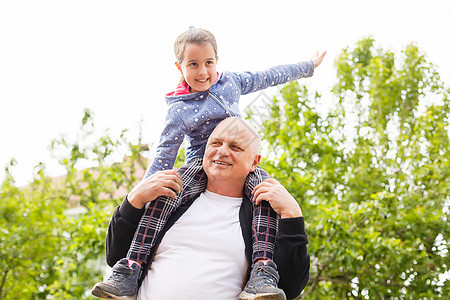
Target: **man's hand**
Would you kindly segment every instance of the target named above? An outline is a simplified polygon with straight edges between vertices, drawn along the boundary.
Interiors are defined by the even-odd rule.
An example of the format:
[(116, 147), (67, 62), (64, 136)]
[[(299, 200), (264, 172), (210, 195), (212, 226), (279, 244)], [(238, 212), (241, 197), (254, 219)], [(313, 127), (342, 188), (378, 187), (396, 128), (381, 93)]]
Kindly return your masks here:
[(315, 52), (317, 53), (310, 59), (313, 61), (315, 69), (316, 68), (322, 63), (322, 62), (327, 52), (325, 50), (319, 57), (319, 51)]
[(160, 196), (167, 196), (175, 199), (182, 189), (182, 182), (181, 177), (176, 170), (166, 170), (164, 171), (159, 171), (142, 181), (136, 186), (130, 192), (127, 197), (130, 204), (136, 208), (140, 209), (144, 207), (146, 203), (154, 200)]
[(254, 200), (256, 204), (260, 204), (264, 200), (268, 201), (273, 209), (283, 218), (290, 218), (301, 217), (302, 215), (301, 209), (299, 205), (296, 201), (290, 194), (283, 185), (280, 184), (275, 178), (270, 178), (265, 180), (256, 186), (253, 192), (254, 196)]

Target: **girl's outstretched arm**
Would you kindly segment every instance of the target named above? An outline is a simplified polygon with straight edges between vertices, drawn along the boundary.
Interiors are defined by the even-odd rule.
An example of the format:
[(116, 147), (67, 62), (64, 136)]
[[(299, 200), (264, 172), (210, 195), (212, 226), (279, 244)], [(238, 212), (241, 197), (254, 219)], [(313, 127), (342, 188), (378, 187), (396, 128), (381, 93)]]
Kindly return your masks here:
[(288, 64), (271, 67), (263, 71), (251, 72), (233, 73), (241, 90), (241, 94), (244, 95), (268, 88), (270, 86), (275, 86), (299, 79), (313, 76), (314, 72), (314, 65), (312, 60), (292, 64)]

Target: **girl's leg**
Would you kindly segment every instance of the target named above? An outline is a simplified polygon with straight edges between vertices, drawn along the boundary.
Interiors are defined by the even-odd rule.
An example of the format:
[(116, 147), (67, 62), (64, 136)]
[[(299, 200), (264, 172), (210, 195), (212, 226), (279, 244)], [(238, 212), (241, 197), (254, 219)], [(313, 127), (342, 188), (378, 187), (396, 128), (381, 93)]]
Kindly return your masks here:
[(260, 168), (256, 168), (254, 172), (250, 173), (247, 178), (244, 188), (244, 193), (251, 201), (253, 205), (253, 215), (252, 228), (253, 232), (252, 243), (253, 252), (252, 257), (252, 266), (250, 276), (243, 291), (239, 295), (239, 300), (262, 299), (271, 299), (286, 300), (286, 296), (283, 290), (278, 287), (279, 277), (276, 264), (273, 261), (275, 245), (275, 241), (278, 228), (278, 224), (277, 220), (278, 216), (267, 201), (263, 201), (258, 205), (254, 205), (252, 192), (257, 184), (270, 177), (265, 171)]
[(263, 201), (257, 206), (253, 201), (253, 197), (252, 192), (256, 185), (270, 177), (267, 172), (257, 166), (254, 172), (250, 173), (247, 178), (244, 188), (244, 193), (251, 201), (253, 205), (252, 238), (252, 247), (253, 251), (252, 258), (252, 262), (255, 263), (259, 260), (273, 260), (275, 245), (275, 241), (278, 228), (278, 224), (277, 220), (278, 216), (267, 201)]
[(188, 199), (190, 195), (204, 191), (206, 187), (206, 176), (202, 167), (202, 158), (196, 158), (191, 163), (180, 168), (178, 172), (181, 176), (183, 184), (183, 190), (175, 199), (164, 196), (160, 196), (155, 200), (147, 204), (145, 211), (136, 230), (135, 234), (126, 258), (142, 263), (148, 263), (150, 251), (154, 245), (157, 238), (171, 214)]

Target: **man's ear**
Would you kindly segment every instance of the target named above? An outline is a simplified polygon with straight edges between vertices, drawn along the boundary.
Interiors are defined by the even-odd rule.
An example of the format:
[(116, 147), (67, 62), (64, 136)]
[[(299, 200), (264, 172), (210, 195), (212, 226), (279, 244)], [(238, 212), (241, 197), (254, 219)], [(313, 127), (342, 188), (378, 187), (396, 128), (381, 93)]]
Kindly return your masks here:
[(259, 154), (258, 153), (255, 157), (251, 167), (250, 172), (253, 172), (255, 170), (259, 163), (261, 158), (261, 155)]

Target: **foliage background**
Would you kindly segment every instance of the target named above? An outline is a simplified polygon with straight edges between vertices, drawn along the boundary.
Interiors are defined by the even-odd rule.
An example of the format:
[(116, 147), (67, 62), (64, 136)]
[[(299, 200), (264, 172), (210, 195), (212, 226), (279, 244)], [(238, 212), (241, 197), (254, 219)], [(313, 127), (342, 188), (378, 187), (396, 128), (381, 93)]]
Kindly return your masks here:
[[(267, 111), (252, 111), (260, 118), (266, 114), (264, 123), (258, 123), (266, 148), (263, 166), (273, 176), (283, 183), (299, 202), (305, 216), (310, 243), (308, 248), (312, 258), (310, 281), (301, 298), (314, 299), (438, 299), (450, 294), (448, 249), (450, 189), (449, 142), (449, 94), (434, 67), (415, 44), (409, 45), (399, 53), (383, 50), (369, 37), (343, 50), (336, 60), (336, 85), (328, 95), (321, 95), (296, 82), (284, 86)], [(11, 173), (16, 161), (7, 166), (0, 194), (0, 299), (88, 299), (91, 286), (103, 278), (104, 239), (108, 222), (114, 207), (120, 203), (128, 190), (138, 181), (147, 165), (146, 157), (148, 146), (142, 146), (142, 138), (132, 142), (127, 139), (127, 129), (116, 137), (106, 131), (100, 134), (96, 133), (92, 111), (86, 110), (77, 137), (62, 136), (52, 142), (52, 152), (68, 174), (60, 178), (49, 178), (42, 163), (35, 168), (34, 178), (29, 186), (17, 188)], [(319, 109), (324, 103), (330, 103), (326, 112)], [(181, 153), (178, 164), (184, 161)]]

